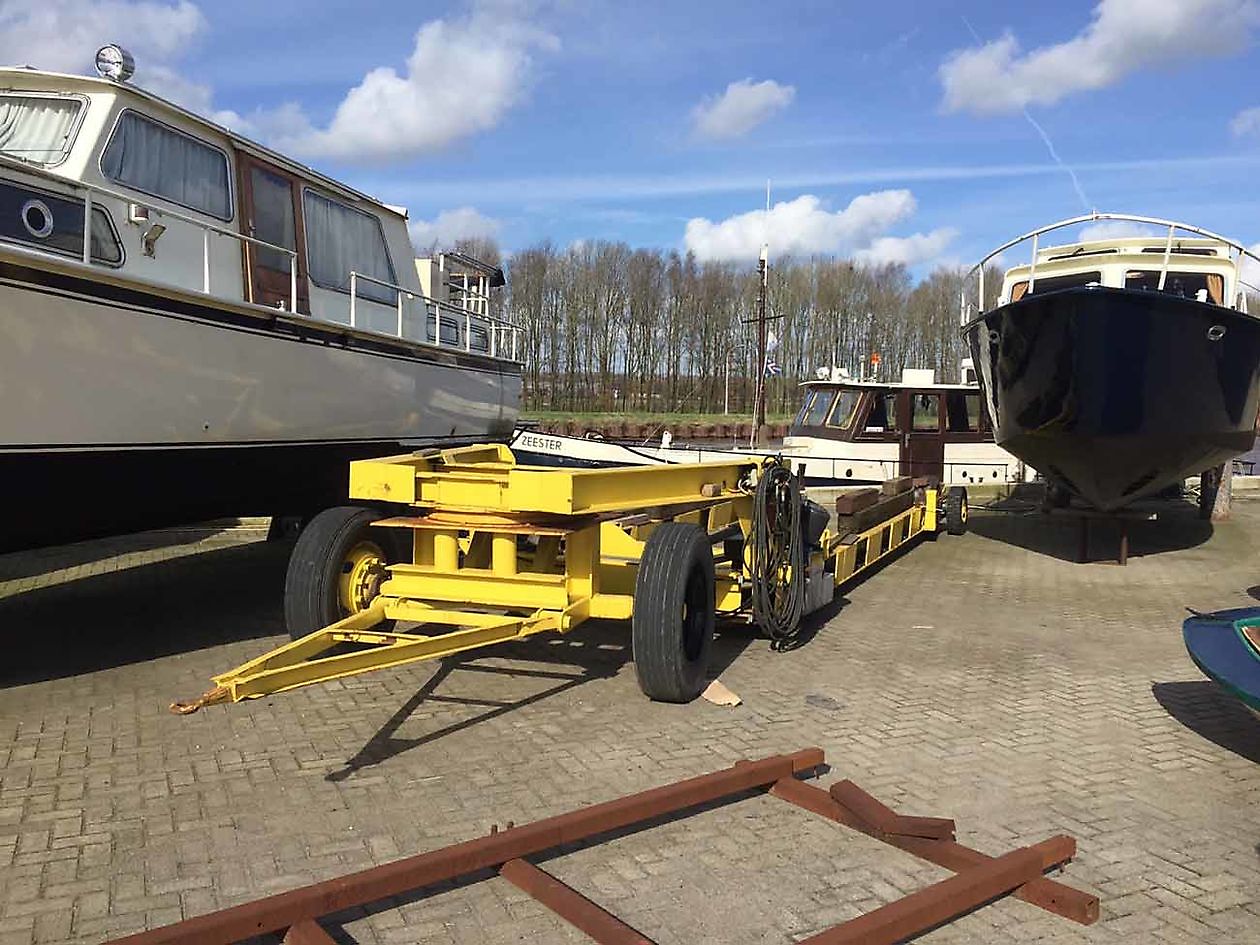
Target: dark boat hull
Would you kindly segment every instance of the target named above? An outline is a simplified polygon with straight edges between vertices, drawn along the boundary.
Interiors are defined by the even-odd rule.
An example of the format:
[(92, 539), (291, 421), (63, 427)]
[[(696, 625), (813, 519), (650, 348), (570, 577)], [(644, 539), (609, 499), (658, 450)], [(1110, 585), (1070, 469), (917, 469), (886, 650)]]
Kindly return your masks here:
[(1187, 476), (1215, 466), (1250, 449), (1255, 441), (1260, 355), (1260, 320), (1236, 311), (1167, 294), (1095, 287), (1069, 289), (1031, 297), (991, 310), (962, 329), (977, 369), (999, 445), (1098, 509), (1113, 510), (1160, 491)]

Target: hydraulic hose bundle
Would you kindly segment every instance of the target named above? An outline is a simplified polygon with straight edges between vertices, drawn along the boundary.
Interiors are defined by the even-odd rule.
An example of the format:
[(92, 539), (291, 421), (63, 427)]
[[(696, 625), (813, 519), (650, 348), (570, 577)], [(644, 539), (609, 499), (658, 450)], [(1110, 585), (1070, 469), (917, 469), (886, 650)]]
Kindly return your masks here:
[(787, 464), (780, 461), (764, 466), (756, 486), (752, 519), (750, 576), (753, 617), (770, 639), (774, 650), (790, 649), (798, 632), (804, 607), (806, 556), (801, 520), (802, 501), (799, 481)]

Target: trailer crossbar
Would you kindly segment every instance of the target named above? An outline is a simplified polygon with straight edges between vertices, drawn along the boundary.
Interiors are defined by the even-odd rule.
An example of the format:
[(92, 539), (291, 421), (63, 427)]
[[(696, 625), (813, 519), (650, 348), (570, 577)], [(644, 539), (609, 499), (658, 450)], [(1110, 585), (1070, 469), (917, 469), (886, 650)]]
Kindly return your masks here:
[[(1075, 841), (1060, 835), (995, 858), (960, 846), (952, 840), (881, 832), (824, 790), (802, 783), (797, 776), (815, 774), (825, 763), (822, 749), (809, 748), (789, 754), (738, 762), (729, 768), (640, 792), (425, 853), (114, 940), (110, 945), (226, 945), (266, 934), (282, 935), (286, 945), (324, 945), (332, 940), (320, 921), (353, 908), (492, 870), (599, 943), (610, 945), (652, 945), (652, 939), (526, 859), (617, 831), (645, 829), (665, 817), (686, 816), (707, 805), (736, 801), (750, 792), (767, 792), (789, 803), (868, 833), (916, 855), (955, 870), (956, 875), (807, 939), (818, 944), (897, 942), (949, 921), (1010, 892), (1044, 909), (1089, 925), (1098, 918), (1098, 899), (1041, 877), (1044, 871), (1066, 864), (1075, 854)], [(916, 820), (888, 811), (894, 819), (879, 814), (885, 825), (918, 828)], [(854, 785), (837, 793), (856, 799)], [(879, 810), (864, 802), (867, 813)]]

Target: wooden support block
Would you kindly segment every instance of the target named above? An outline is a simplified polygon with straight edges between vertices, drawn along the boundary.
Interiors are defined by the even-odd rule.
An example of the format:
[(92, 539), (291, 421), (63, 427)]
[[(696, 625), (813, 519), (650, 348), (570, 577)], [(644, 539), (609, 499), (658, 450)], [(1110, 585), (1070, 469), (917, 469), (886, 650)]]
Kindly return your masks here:
[(883, 481), (881, 488), (881, 493), (885, 496), (895, 496), (910, 491), (914, 488), (914, 481), (912, 476), (899, 476)]
[(837, 497), (835, 507), (837, 515), (852, 515), (875, 504), (880, 499), (880, 491), (876, 488), (865, 488), (842, 493)]

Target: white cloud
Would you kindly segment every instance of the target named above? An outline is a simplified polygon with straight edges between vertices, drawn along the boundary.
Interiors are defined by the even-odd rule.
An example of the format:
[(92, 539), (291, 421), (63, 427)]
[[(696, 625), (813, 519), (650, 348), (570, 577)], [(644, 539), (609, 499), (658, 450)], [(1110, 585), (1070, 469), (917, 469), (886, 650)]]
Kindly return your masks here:
[(49, 0), (37, 6), (0, 1), (0, 62), (33, 65), (41, 69), (81, 74), (94, 74), (94, 52), (107, 42), (117, 42), (134, 55), (138, 69), (132, 82), (211, 120), (236, 129), (249, 125), (235, 112), (214, 109), (210, 87), (185, 79), (173, 65), (187, 51), (208, 25), (200, 9), (186, 0), (165, 3), (160, 0)]
[(490, 239), (496, 238), (502, 226), (500, 221), (482, 214), (473, 207), (467, 206), (440, 212), (432, 221), (414, 220), (408, 224), (413, 245), (419, 249), (427, 251), (429, 247), (436, 245), (440, 249), (448, 249), (461, 239), (479, 238)]
[(750, 78), (730, 83), (722, 94), (714, 98), (707, 98), (694, 108), (692, 114), (695, 133), (700, 137), (714, 140), (735, 138), (743, 135), (791, 103), (795, 95), (795, 87), (770, 80), (755, 83)]
[(1239, 111), (1230, 122), (1230, 132), (1237, 137), (1248, 137), (1260, 135), (1260, 107), (1252, 107)]
[(1117, 239), (1129, 237), (1157, 235), (1158, 231), (1154, 227), (1122, 220), (1104, 220), (1082, 226), (1077, 236), (1077, 242)]
[(95, 51), (105, 43), (118, 42), (136, 55), (138, 67), (137, 81), (143, 79), (150, 66), (166, 64), (183, 53), (207, 24), (199, 8), (186, 0), (167, 2), (160, 0), (43, 0), (39, 2), (0, 2), (0, 64), (31, 65), (44, 70), (77, 73), (92, 72)]
[(1017, 39), (1010, 32), (996, 40), (951, 54), (939, 68), (946, 110), (988, 114), (1010, 113), (1034, 104), (1050, 105), (1071, 94), (1104, 88), (1141, 69), (1170, 66), (1195, 58), (1221, 56), (1239, 53), (1249, 45), (1252, 30), (1260, 21), (1260, 5), (1253, 0), (1098, 0), (1091, 23), (1070, 40), (1022, 53)]
[(859, 262), (873, 265), (898, 264), (913, 266), (926, 262), (940, 261), (943, 253), (958, 236), (958, 230), (952, 227), (937, 228), (928, 233), (916, 233), (907, 237), (884, 236), (877, 238), (867, 247), (856, 252), (853, 257)]
[(555, 36), (524, 21), (514, 5), (482, 2), (463, 18), (431, 20), (420, 27), (403, 75), (388, 65), (375, 68), (343, 98), (327, 128), (314, 127), (299, 108), (291, 106), (276, 115), (256, 118), (280, 148), (315, 157), (381, 161), (406, 158), (439, 150), (458, 140), (493, 127), (526, 95), (531, 80), (534, 50), (552, 51), (559, 47)]
[(762, 242), (768, 242), (776, 255), (824, 253), (843, 254), (868, 248), (890, 228), (913, 214), (916, 208), (915, 199), (909, 190), (888, 190), (861, 195), (855, 198), (842, 210), (831, 212), (815, 195), (806, 195), (774, 205), (769, 211), (759, 210), (736, 215), (716, 223), (705, 218), (692, 218), (686, 225), (684, 245), (700, 259), (751, 260), (757, 258)]

